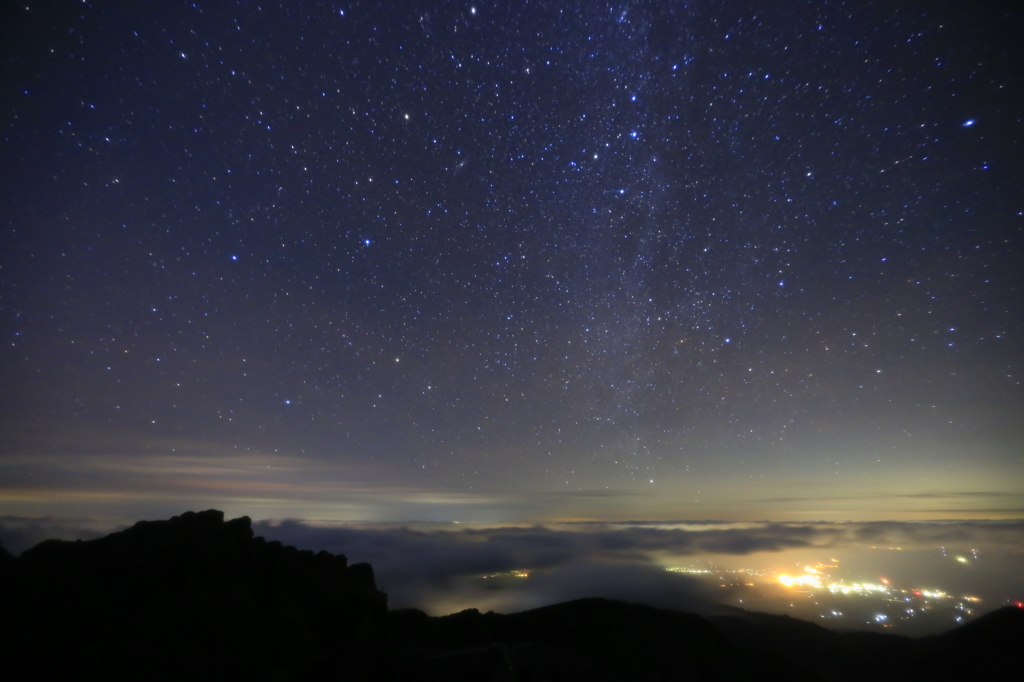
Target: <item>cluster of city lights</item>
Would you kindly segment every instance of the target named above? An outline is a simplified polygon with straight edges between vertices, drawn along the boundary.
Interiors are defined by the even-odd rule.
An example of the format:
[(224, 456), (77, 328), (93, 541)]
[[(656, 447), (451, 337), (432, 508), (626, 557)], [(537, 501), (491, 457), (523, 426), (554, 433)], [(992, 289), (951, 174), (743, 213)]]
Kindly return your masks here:
[[(778, 574), (778, 582), (787, 587), (810, 587), (820, 589), (825, 589), (834, 594), (849, 595), (853, 594), (874, 595), (891, 594), (896, 592), (934, 599), (944, 599), (950, 597), (946, 592), (939, 590), (894, 590), (889, 580), (885, 578), (880, 578), (880, 583), (862, 582), (847, 583), (842, 581), (827, 582), (828, 576), (821, 569), (837, 567), (838, 561), (832, 560), (836, 563), (804, 567), (804, 574), (795, 576), (784, 574)], [(977, 598), (967, 597), (968, 600), (976, 601)]]
[[(776, 584), (792, 590), (793, 596), (800, 595), (807, 600), (800, 600), (824, 619), (841, 619), (846, 623), (851, 618), (866, 618), (867, 625), (884, 628), (903, 627), (900, 623), (925, 616), (933, 621), (936, 617), (950, 618), (957, 623), (962, 623), (972, 615), (980, 598), (975, 596), (956, 597), (940, 589), (903, 589), (893, 585), (889, 579), (881, 577), (876, 581), (847, 581), (831, 577), (839, 567), (839, 560), (831, 558), (830, 562), (803, 566), (801, 571), (784, 573), (746, 569), (727, 570), (714, 567), (669, 567), (668, 571), (715, 579), (723, 587), (755, 586), (751, 579), (763, 584)], [(827, 599), (831, 597), (856, 599), (856, 606), (851, 602), (852, 614), (835, 602)], [(753, 596), (754, 602), (738, 599), (737, 603), (745, 608), (765, 596)], [(972, 559), (977, 561), (977, 550), (972, 550)], [(797, 604), (795, 600), (789, 604), (790, 610)], [(949, 557), (959, 561), (960, 556)], [(902, 548), (892, 547), (887, 549), (898, 550)]]

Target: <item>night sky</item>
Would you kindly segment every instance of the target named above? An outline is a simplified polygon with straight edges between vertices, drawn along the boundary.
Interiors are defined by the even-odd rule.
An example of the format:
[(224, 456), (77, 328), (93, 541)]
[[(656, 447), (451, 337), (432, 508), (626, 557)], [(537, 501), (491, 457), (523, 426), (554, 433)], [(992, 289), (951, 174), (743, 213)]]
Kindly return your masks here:
[(0, 22), (0, 223), (0, 514), (154, 517), (211, 506), (261, 519), (524, 522), (632, 519), (817, 520), (1021, 518), (1024, 514), (1024, 321), (1021, 310), (1024, 227), (1024, 10), (1015, 3), (889, 2), (291, 2), (53, 2), (5, 3)]

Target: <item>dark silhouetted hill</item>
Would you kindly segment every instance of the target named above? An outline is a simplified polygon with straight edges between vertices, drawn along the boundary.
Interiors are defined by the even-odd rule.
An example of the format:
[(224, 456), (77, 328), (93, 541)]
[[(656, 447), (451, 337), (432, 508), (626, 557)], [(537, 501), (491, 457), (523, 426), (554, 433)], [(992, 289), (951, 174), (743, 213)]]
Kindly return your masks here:
[(737, 609), (735, 615), (711, 617), (711, 621), (736, 645), (766, 654), (770, 653), (793, 664), (805, 667), (820, 679), (831, 680), (882, 680), (897, 679), (912, 667), (918, 655), (917, 643), (903, 636), (865, 632), (839, 632), (827, 629), (816, 624), (787, 616), (745, 612)]
[(836, 632), (793, 618), (737, 611), (712, 618), (605, 599), (584, 599), (513, 614), (481, 613), (474, 609), (435, 619), (413, 608), (389, 612), (369, 564), (348, 565), (345, 556), (299, 550), (253, 536), (248, 517), (225, 522), (222, 512), (212, 510), (136, 525), (124, 531), (87, 542), (46, 541), (14, 558), (0, 548), (0, 674), (4, 679), (207, 680), (445, 680), (538, 682), (588, 680), (932, 680), (997, 679), (1024, 644), (1024, 610), (1004, 608), (948, 633), (918, 640), (882, 634)]
[[(793, 667), (776, 657), (750, 653), (735, 646), (710, 623), (700, 616), (593, 597), (506, 615), (469, 610), (435, 619), (413, 609), (390, 613), (387, 627), (378, 634), (378, 650), (355, 651), (338, 672), (341, 678), (369, 679), (528, 680), (606, 681), (617, 680), (719, 680), (786, 679)], [(802, 670), (802, 680), (816, 679)]]
[(376, 588), (372, 569), (368, 564), (347, 565), (346, 557), (300, 550), (254, 537), (248, 516), (225, 522), (222, 513), (214, 510), (180, 515), (167, 521), (139, 522), (127, 530), (87, 542), (46, 541), (21, 554), (3, 585), (5, 666), (35, 679), (58, 679), (63, 673), (81, 678), (81, 671), (103, 671), (107, 677), (142, 679), (227, 679), (285, 677), (311, 668), (330, 647), (350, 640), (386, 617), (386, 596)]
[(1024, 609), (1011, 606), (1006, 606), (943, 634), (923, 638), (919, 644), (926, 650), (914, 672), (924, 679), (1012, 679), (1020, 676), (1019, 667), (1020, 653), (1024, 651)]

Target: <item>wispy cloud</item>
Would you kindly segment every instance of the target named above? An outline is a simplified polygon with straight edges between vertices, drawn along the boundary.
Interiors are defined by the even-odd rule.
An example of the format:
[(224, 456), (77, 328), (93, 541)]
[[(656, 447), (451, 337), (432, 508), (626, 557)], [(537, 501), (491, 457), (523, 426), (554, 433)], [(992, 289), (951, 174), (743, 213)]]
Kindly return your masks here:
[(973, 498), (1014, 499), (1022, 497), (1022, 494), (997, 491), (943, 491), (939, 492), (905, 493), (880, 493), (855, 495), (823, 496), (802, 496), (759, 498), (758, 502), (814, 502), (840, 500), (885, 500), (908, 499), (944, 499)]

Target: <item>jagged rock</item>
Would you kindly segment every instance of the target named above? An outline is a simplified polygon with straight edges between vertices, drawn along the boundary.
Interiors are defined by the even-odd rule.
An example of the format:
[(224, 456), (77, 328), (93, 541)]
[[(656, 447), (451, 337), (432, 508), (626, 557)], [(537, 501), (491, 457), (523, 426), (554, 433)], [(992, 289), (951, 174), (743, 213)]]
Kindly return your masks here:
[(5, 642), (14, 643), (15, 663), (38, 678), (85, 668), (114, 677), (233, 679), (240, 676), (263, 677), (270, 671), (289, 678), (313, 659), (353, 639), (386, 616), (386, 597), (375, 585), (372, 569), (366, 565), (348, 566), (345, 556), (303, 551), (254, 537), (248, 516), (225, 522), (222, 511), (185, 512), (167, 521), (141, 521), (127, 530), (88, 542), (46, 541), (23, 553), (14, 563), (2, 589), (6, 610)]
[(0, 543), (0, 585), (9, 581), (15, 570), (17, 560)]

